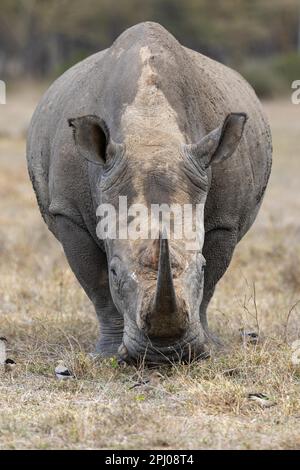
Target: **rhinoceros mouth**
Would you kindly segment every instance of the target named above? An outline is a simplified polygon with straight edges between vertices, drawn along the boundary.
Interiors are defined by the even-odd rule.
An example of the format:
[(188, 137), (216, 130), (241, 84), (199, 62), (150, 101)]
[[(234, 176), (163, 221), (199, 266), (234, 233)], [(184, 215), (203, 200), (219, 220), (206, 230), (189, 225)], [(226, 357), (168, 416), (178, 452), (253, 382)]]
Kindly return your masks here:
[(173, 341), (165, 339), (157, 339), (149, 338), (140, 333), (133, 335), (126, 329), (124, 329), (123, 343), (120, 349), (120, 358), (129, 363), (144, 363), (148, 365), (157, 365), (169, 363), (169, 364), (181, 362), (185, 363), (200, 359), (204, 359), (209, 357), (207, 346), (200, 332), (196, 334), (190, 335), (186, 334), (181, 340)]

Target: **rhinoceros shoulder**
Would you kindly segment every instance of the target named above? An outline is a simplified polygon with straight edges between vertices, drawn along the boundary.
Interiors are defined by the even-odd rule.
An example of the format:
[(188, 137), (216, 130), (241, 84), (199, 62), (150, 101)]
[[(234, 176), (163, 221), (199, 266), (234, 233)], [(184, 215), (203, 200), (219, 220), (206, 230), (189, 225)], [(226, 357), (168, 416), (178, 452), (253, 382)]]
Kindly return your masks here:
[(51, 200), (50, 195), (52, 163), (53, 157), (58, 139), (66, 140), (65, 137), (68, 127), (67, 120), (70, 116), (84, 114), (84, 103), (87, 97), (86, 84), (89, 76), (91, 72), (101, 68), (101, 63), (106, 51), (104, 50), (92, 55), (73, 66), (60, 76), (48, 89), (42, 97), (32, 117), (27, 136), (27, 148), (26, 152), (28, 165), (28, 170), (33, 186), (41, 213), (50, 230), (55, 233), (54, 217), (49, 211)]

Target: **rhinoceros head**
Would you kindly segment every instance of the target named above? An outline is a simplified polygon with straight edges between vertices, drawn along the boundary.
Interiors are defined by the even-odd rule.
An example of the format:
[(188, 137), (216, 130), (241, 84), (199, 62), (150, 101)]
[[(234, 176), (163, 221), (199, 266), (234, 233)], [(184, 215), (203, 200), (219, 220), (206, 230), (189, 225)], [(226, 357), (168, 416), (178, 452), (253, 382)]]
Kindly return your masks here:
[[(95, 205), (105, 209), (97, 215), (104, 216), (105, 210), (112, 206), (116, 211), (109, 216), (116, 225), (115, 233), (108, 232), (104, 242), (107, 258), (111, 295), (117, 308), (124, 318), (124, 337), (120, 353), (128, 358), (146, 357), (150, 362), (154, 362), (198, 356), (204, 352), (205, 333), (200, 321), (199, 310), (203, 293), (205, 260), (202, 254), (204, 239), (204, 207), (209, 188), (210, 164), (228, 158), (234, 151), (242, 135), (246, 115), (241, 113), (234, 113), (227, 116), (223, 123), (194, 144), (184, 144), (175, 138), (171, 139), (157, 128), (155, 133), (130, 137), (123, 143), (115, 143), (111, 137), (108, 126), (97, 116), (87, 116), (69, 120), (74, 130), (75, 141), (79, 154), (94, 164), (93, 171), (96, 175), (97, 186), (91, 190)], [(165, 227), (163, 217), (150, 222), (151, 207), (156, 204), (162, 204), (169, 208), (169, 228)], [(181, 233), (175, 232), (178, 228), (174, 220), (174, 213), (181, 210), (181, 218), (187, 205), (197, 206), (186, 226), (184, 219)], [(197, 228), (197, 244), (191, 249), (191, 233)]]

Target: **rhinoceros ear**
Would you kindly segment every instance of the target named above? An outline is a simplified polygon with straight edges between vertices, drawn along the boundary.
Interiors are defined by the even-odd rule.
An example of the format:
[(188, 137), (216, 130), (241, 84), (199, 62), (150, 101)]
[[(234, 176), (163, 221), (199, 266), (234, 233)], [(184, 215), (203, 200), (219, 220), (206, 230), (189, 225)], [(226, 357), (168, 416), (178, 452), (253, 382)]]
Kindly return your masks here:
[(244, 113), (231, 113), (225, 118), (224, 123), (201, 139), (198, 143), (187, 145), (187, 149), (192, 156), (202, 163), (205, 168), (206, 168), (213, 163), (225, 160), (231, 156), (235, 151), (243, 134), (244, 126), (247, 120), (247, 115)]
[(76, 147), (80, 155), (91, 162), (101, 165), (105, 164), (107, 160), (108, 150), (108, 146), (113, 151), (118, 145), (113, 142), (110, 137), (108, 128), (105, 122), (97, 116), (91, 115), (68, 119), (69, 126), (73, 128), (73, 134)]

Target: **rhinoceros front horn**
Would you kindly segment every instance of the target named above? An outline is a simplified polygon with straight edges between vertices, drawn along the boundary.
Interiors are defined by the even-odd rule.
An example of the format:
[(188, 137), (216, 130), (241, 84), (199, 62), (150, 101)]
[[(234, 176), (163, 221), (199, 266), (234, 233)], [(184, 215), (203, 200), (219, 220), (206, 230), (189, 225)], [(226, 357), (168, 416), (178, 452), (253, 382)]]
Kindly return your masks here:
[(177, 311), (176, 295), (174, 287), (173, 280), (170, 258), (169, 248), (169, 244), (168, 239), (165, 233), (162, 237), (161, 232), (159, 238), (160, 246), (159, 255), (157, 283), (155, 296), (154, 301), (153, 309), (153, 313), (171, 314)]
[(183, 307), (182, 302), (180, 302), (176, 295), (172, 273), (170, 255), (169, 242), (165, 232), (162, 237), (161, 233), (159, 239), (159, 252), (158, 269), (157, 282), (153, 301), (147, 316), (148, 336), (155, 338), (179, 338), (184, 332), (186, 328), (187, 317), (187, 313)]

